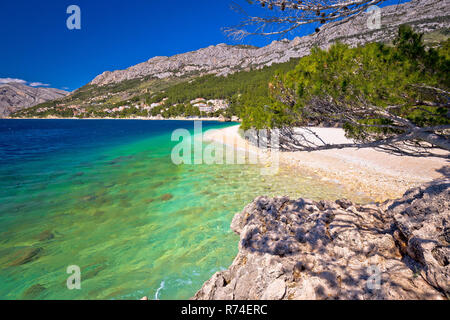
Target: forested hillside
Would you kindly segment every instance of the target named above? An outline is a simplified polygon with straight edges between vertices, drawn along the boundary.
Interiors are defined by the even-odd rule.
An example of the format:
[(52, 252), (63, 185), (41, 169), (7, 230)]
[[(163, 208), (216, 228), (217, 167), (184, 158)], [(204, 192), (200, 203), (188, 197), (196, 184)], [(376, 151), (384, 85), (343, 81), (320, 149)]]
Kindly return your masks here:
[(339, 43), (334, 44), (329, 50), (314, 49), (310, 55), (301, 59), (294, 69), (286, 73), (279, 72), (269, 83), (270, 97), (268, 102), (244, 103), (241, 111), (244, 129), (252, 128), (281, 128), (306, 125), (312, 122), (330, 121), (342, 124), (346, 130), (347, 136), (363, 143), (369, 143), (377, 141), (425, 141), (443, 148), (450, 148), (448, 133), (450, 126), (450, 39), (435, 48), (427, 48), (423, 42), (423, 35), (416, 33), (407, 25), (401, 26), (392, 47), (378, 42), (355, 48)]

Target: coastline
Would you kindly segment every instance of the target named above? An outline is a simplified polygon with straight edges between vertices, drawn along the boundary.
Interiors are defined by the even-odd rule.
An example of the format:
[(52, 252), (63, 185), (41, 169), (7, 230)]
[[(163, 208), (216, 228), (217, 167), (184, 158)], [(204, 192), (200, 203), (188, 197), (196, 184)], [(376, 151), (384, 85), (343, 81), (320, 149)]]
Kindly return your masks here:
[(76, 117), (68, 118), (53, 117), (41, 118), (34, 117), (32, 118), (16, 118), (7, 117), (3, 118), (0, 118), (0, 120), (148, 120), (146, 121), (152, 120), (156, 120), (179, 121), (212, 121), (234, 123), (241, 123), (238, 121), (229, 120), (231, 121), (225, 121), (221, 118), (217, 117), (210, 117), (192, 118), (182, 117), (170, 118), (148, 117), (123, 118), (103, 117), (79, 118)]
[[(443, 177), (442, 169), (449, 166), (448, 152), (442, 151), (443, 155), (447, 154), (447, 159), (435, 157), (426, 157), (400, 156), (370, 148), (359, 149), (355, 148), (345, 148), (316, 151), (297, 151), (293, 152), (277, 151), (279, 157), (280, 165), (294, 168), (299, 167), (308, 170), (319, 176), (325, 181), (338, 182), (351, 192), (362, 192), (378, 202), (399, 198), (409, 189)], [(236, 125), (214, 131), (205, 135), (205, 140), (213, 141), (253, 152), (259, 152), (258, 148), (247, 141), (238, 134), (239, 126)], [(322, 138), (331, 143), (340, 143), (344, 138), (344, 130), (337, 128), (308, 128), (313, 130)]]
[[(294, 169), (299, 168), (308, 171), (326, 181), (340, 184), (350, 192), (363, 193), (377, 202), (381, 202), (401, 197), (407, 190), (421, 185), (436, 179), (442, 178), (443, 174), (438, 171), (450, 166), (450, 152), (439, 151), (448, 158), (403, 156), (396, 155), (370, 148), (359, 149), (355, 148), (346, 148), (315, 151), (297, 151), (293, 152), (281, 151), (275, 151), (278, 155), (280, 165)], [(229, 127), (224, 128), (205, 133), (204, 139), (231, 146), (236, 149), (245, 150), (250, 153), (259, 154), (265, 163), (270, 164), (267, 153), (245, 140), (239, 133), (239, 121), (225, 121), (217, 117), (190, 118), (182, 117), (171, 118), (147, 117), (125, 118), (62, 118), (50, 117), (48, 118), (0, 118), (4, 120), (134, 120), (150, 121), (155, 120), (178, 121), (214, 121), (226, 123), (230, 123)], [(345, 138), (343, 129), (335, 128), (311, 127), (322, 139), (330, 143), (341, 143), (349, 140)]]

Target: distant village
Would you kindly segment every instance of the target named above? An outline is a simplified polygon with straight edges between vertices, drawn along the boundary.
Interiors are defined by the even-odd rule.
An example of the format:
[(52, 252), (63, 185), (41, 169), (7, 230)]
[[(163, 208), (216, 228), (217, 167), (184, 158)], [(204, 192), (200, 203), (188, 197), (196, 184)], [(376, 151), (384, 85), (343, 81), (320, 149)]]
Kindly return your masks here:
[[(165, 98), (158, 102), (152, 103), (148, 105), (142, 102), (130, 103), (118, 106), (105, 108), (101, 108), (102, 103), (98, 101), (107, 99), (110, 94), (92, 98), (87, 102), (91, 104), (90, 106), (84, 106), (75, 104), (71, 105), (67, 105), (63, 103), (58, 104), (53, 107), (40, 107), (34, 111), (38, 114), (42, 114), (54, 111), (58, 113), (68, 111), (73, 114), (73, 117), (91, 117), (96, 116), (99, 112), (107, 114), (114, 117), (123, 113), (129, 109), (134, 109), (134, 111), (138, 111), (140, 115), (147, 114), (150, 118), (152, 115), (152, 110), (158, 108), (159, 114), (152, 116), (158, 118), (163, 118), (162, 112), (163, 113), (171, 108), (184, 104), (174, 104), (166, 107), (168, 98)], [(212, 99), (208, 100), (204, 98), (200, 97), (189, 102), (190, 106), (197, 108), (199, 112), (206, 116), (213, 114), (221, 110), (225, 111), (230, 106), (228, 100), (218, 99)], [(91, 111), (92, 107), (95, 107), (95, 112)], [(130, 115), (134, 114), (132, 111)]]

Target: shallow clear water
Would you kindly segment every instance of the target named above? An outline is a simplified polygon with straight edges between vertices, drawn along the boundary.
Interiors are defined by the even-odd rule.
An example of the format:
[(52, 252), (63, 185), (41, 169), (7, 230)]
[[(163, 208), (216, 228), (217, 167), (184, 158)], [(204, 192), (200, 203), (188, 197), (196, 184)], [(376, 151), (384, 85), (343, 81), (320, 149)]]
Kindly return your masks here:
[[(0, 299), (138, 299), (145, 295), (151, 298), (168, 299), (185, 299), (191, 297), (212, 274), (229, 266), (237, 252), (238, 236), (231, 231), (229, 225), (234, 214), (259, 195), (285, 195), (318, 199), (334, 199), (345, 197), (360, 201), (368, 201), (363, 195), (348, 194), (341, 186), (320, 180), (307, 172), (295, 171), (291, 168), (280, 168), (278, 174), (268, 177), (260, 176), (260, 168), (255, 165), (174, 165), (169, 155), (175, 143), (170, 140), (173, 129), (185, 128), (193, 132), (193, 122), (185, 121), (82, 120), (0, 120)], [(77, 264), (81, 269), (81, 290), (68, 290), (66, 267)], [(203, 122), (204, 129), (223, 127), (229, 124)]]

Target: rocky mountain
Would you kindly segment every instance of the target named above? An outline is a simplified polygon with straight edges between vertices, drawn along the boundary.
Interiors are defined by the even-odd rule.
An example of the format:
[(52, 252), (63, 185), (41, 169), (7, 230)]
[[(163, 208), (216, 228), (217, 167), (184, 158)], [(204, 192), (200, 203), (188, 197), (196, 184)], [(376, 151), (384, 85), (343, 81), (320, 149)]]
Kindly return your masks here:
[(0, 118), (25, 108), (31, 107), (38, 104), (63, 97), (69, 94), (68, 92), (61, 90), (52, 88), (32, 87), (20, 83), (10, 82), (12, 83), (0, 84)]
[(269, 300), (290, 299), (312, 300), (323, 299), (448, 299), (450, 291), (450, 180), (445, 178), (405, 192), (402, 198), (379, 205), (358, 205), (344, 199), (334, 202), (299, 199), (258, 197), (233, 218), (231, 228), (240, 235), (239, 252), (230, 267), (213, 275), (196, 294), (194, 299), (265, 299)]
[(96, 77), (90, 84), (105, 85), (143, 77), (151, 77), (160, 79), (186, 76), (192, 74), (208, 74), (225, 75), (252, 67), (259, 68), (277, 63), (282, 63), (288, 61), (292, 58), (298, 58), (309, 54), (312, 47), (317, 46), (324, 48), (338, 40), (353, 46), (370, 42), (391, 40), (397, 32), (399, 25), (407, 23), (414, 27), (416, 31), (425, 32), (448, 28), (450, 20), (450, 0), (413, 0), (408, 3), (398, 5), (388, 6), (381, 9), (381, 29), (370, 30), (367, 25), (368, 15), (364, 13), (345, 23), (336, 22), (329, 25), (321, 31), (304, 37), (298, 37), (291, 41), (287, 40), (275, 41), (269, 45), (261, 48), (256, 48), (248, 46), (233, 46), (222, 44), (205, 48), (195, 51), (168, 57), (155, 57), (147, 61), (124, 70), (120, 70), (112, 72), (108, 71)]

